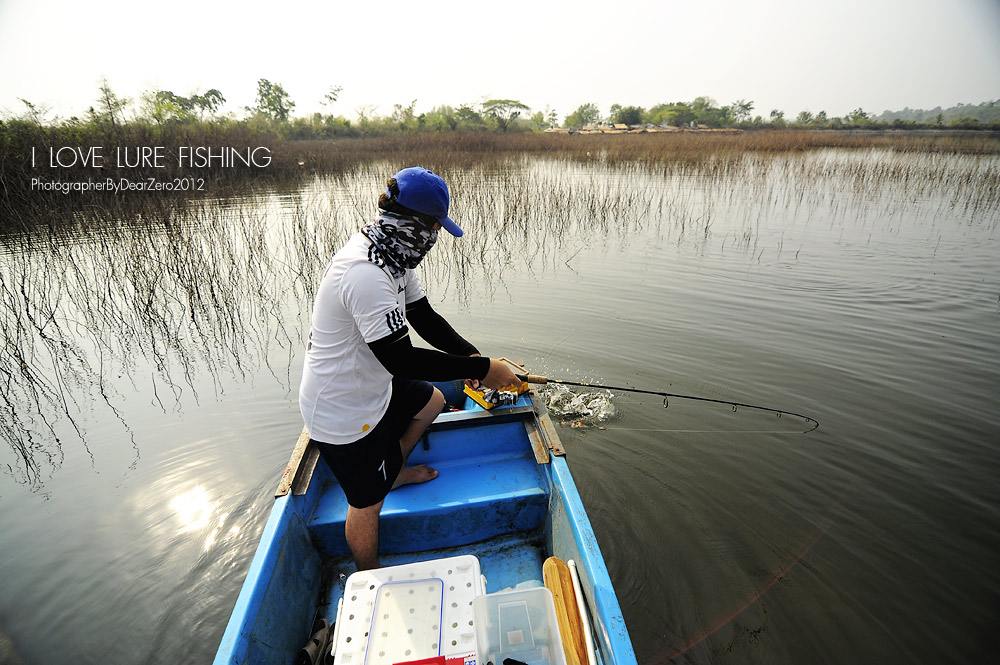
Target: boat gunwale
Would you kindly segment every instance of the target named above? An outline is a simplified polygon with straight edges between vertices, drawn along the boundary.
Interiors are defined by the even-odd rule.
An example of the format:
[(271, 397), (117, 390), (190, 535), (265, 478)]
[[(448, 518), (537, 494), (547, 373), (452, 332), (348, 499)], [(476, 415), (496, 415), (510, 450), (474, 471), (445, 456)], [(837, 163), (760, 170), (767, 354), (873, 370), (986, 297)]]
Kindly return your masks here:
[[(596, 619), (594, 629), (599, 634), (604, 665), (635, 665), (636, 659), (617, 597), (590, 521), (565, 458), (558, 459), (562, 451), (561, 442), (537, 393), (532, 392), (530, 401), (526, 399), (514, 406), (490, 410), (472, 409), (442, 414), (432, 425), (431, 431), (483, 426), (520, 420), (525, 423), (526, 434), (533, 445), (539, 436), (557, 459), (537, 460), (546, 470), (552, 493), (547, 520), (554, 520), (552, 504), (557, 495), (564, 508), (565, 520), (574, 541), (578, 564), (591, 612)], [(270, 583), (284, 541), (287, 537), (292, 515), (296, 513), (304, 523), (329, 485), (312, 481), (318, 456), (309, 454), (315, 448), (303, 430), (279, 484), (279, 490), (287, 485), (287, 492), (277, 494), (214, 661), (216, 665), (246, 662), (247, 648), (261, 610), (261, 603)]]

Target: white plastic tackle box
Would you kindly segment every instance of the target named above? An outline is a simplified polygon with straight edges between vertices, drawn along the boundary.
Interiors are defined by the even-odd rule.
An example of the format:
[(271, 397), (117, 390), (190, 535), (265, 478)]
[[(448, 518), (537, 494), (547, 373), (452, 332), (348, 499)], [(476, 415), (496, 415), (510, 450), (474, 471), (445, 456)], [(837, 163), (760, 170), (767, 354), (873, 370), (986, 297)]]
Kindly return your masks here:
[(478, 559), (472, 554), (353, 573), (346, 581), (343, 604), (338, 613), (336, 640), (334, 651), (337, 665), (389, 665), (439, 656), (462, 658), (465, 663), (474, 663), (477, 653), (473, 606), (474, 599), (486, 593)]

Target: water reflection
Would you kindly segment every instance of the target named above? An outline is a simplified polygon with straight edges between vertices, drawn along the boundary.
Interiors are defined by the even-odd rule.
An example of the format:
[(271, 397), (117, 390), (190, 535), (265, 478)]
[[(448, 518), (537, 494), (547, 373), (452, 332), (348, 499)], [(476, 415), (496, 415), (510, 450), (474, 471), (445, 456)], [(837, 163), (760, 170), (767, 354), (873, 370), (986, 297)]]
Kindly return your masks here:
[[(0, 354), (0, 369), (7, 378), (0, 387), (0, 436), (9, 448), (2, 469), (22, 482), (37, 485), (62, 462), (64, 439), (89, 450), (85, 422), (93, 410), (131, 432), (120, 410), (127, 394), (147, 394), (164, 411), (199, 398), (204, 377), (217, 395), (234, 378), (263, 367), (291, 389), (291, 357), (300, 344), (316, 284), (331, 253), (374, 212), (375, 194), (396, 163), (376, 161), (336, 175), (319, 176), (291, 191), (257, 193), (229, 200), (159, 201), (151, 197), (141, 210), (96, 207), (72, 211), (64, 225), (0, 238), (0, 322), (6, 342)], [(825, 150), (798, 154), (739, 153), (688, 163), (663, 160), (627, 163), (599, 156), (585, 163), (526, 157), (439, 170), (451, 183), (454, 215), (468, 232), (462, 239), (442, 241), (421, 268), (432, 299), (461, 303), (516, 297), (507, 290), (511, 277), (534, 279), (573, 266), (581, 252), (608, 250), (648, 257), (670, 243), (695, 256), (733, 256), (744, 265), (796, 265), (814, 233), (837, 233), (864, 252), (873, 237), (903, 234), (937, 244), (961, 241), (962, 226), (996, 228), (1000, 177), (995, 156)], [(634, 283), (627, 264), (619, 272)]]
[[(816, 153), (723, 155), (689, 164), (557, 160), (534, 158), (439, 169), (453, 183), (455, 214), (468, 232), (461, 240), (443, 239), (420, 270), (427, 290), (490, 347), (524, 353), (539, 374), (753, 401), (818, 415), (824, 427), (809, 436), (755, 434), (793, 421), (728, 409), (614, 395), (614, 416), (589, 428), (560, 430), (616, 586), (641, 662), (661, 662), (755, 596), (810, 544), (831, 503), (851, 486), (835, 524), (785, 580), (684, 658), (725, 662), (896, 662), (926, 652), (939, 660), (956, 644), (969, 645), (1000, 584), (990, 565), (997, 539), (980, 526), (997, 522), (994, 386), (996, 294), (988, 281), (995, 258), (1000, 165), (995, 157), (826, 151)], [(319, 277), (332, 251), (374, 211), (374, 193), (399, 164), (383, 162), (312, 180), (290, 191), (148, 209), (126, 218), (121, 210), (76, 210), (65, 231), (2, 238), (0, 317), (6, 343), (1, 353), (4, 440), (11, 443), (8, 474), (39, 485), (61, 463), (49, 501), (4, 512), (8, 549), (3, 574), (13, 590), (2, 620), (31, 662), (58, 662), (62, 645), (44, 645), (47, 625), (88, 637), (81, 659), (115, 662), (205, 662), (211, 659), (256, 545), (296, 423), (293, 363)], [(127, 457), (133, 426), (137, 470), (119, 483), (102, 440), (118, 434)], [(182, 430), (149, 432), (139, 401), (164, 411), (184, 410)], [(195, 415), (190, 405), (226, 393), (232, 412)], [(586, 423), (577, 404), (567, 404), (566, 421)], [(124, 633), (141, 636), (142, 649), (116, 639)]]
[(281, 350), (290, 356), (300, 337), (297, 322), (290, 330), (284, 309), (295, 302), (296, 282), (274, 240), (282, 231), (267, 201), (249, 200), (236, 205), (205, 202), (126, 225), (80, 212), (76, 226), (61, 237), (16, 236), (4, 238), (0, 320), (7, 343), (0, 355), (1, 369), (15, 380), (5, 382), (0, 392), (4, 412), (0, 433), (14, 454), (6, 470), (29, 484), (44, 481), (44, 474), (61, 463), (61, 439), (68, 434), (88, 446), (83, 415), (99, 404), (129, 432), (120, 409), (127, 394), (147, 394), (163, 410), (179, 407), (184, 400), (200, 400), (199, 387), (207, 384), (219, 394), (230, 379), (265, 365), (278, 380), (288, 381), (289, 363), (276, 361)]
[(170, 500), (169, 505), (174, 514), (174, 518), (180, 523), (180, 533), (203, 530), (208, 526), (218, 505), (216, 501), (212, 501), (206, 489), (202, 486), (197, 486), (185, 492), (179, 493)]
[[(213, 499), (208, 490), (200, 484), (186, 491), (175, 494), (168, 504), (175, 522), (179, 524), (178, 533), (206, 533), (203, 550), (207, 552), (212, 549), (225, 528), (230, 514), (221, 510), (222, 503), (218, 500)], [(235, 524), (230, 527), (224, 539), (228, 540), (238, 535), (240, 530), (240, 524)]]

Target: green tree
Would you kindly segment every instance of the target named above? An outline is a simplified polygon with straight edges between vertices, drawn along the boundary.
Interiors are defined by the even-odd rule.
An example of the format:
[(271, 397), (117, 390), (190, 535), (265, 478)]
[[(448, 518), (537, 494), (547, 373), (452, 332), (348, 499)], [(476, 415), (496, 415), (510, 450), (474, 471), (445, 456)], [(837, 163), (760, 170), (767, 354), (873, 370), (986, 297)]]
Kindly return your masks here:
[(483, 114), (487, 117), (492, 120), (497, 129), (503, 132), (507, 132), (511, 125), (522, 112), (530, 111), (530, 108), (519, 101), (507, 99), (492, 99), (483, 103)]
[(343, 89), (342, 86), (336, 85), (335, 86), (331, 86), (325, 94), (323, 99), (320, 103), (325, 106), (331, 106), (339, 100), (339, 96)]
[(130, 98), (119, 97), (111, 88), (107, 78), (101, 78), (96, 108), (92, 106), (88, 109), (88, 113), (94, 121), (100, 124), (107, 123), (112, 127), (124, 123), (124, 111), (131, 103)]
[(200, 118), (206, 113), (215, 114), (226, 100), (220, 91), (216, 89), (211, 89), (203, 94), (195, 94), (190, 99), (193, 108), (197, 110)]
[(464, 130), (479, 131), (486, 128), (486, 123), (482, 115), (467, 105), (462, 105), (455, 111), (455, 115), (458, 119), (459, 127)]
[(694, 99), (690, 105), (692, 110), (699, 120), (708, 114), (710, 110), (715, 109), (715, 100), (710, 97), (705, 96), (701, 96)]
[(978, 119), (968, 114), (950, 122), (950, 126), (955, 127), (968, 129), (977, 127), (979, 123)]
[(645, 112), (641, 107), (631, 106), (623, 107), (617, 104), (611, 106), (610, 119), (612, 123), (616, 124), (637, 125), (642, 123)]
[(546, 119), (548, 127), (553, 128), (558, 125), (558, 115), (555, 109), (546, 106)]
[(395, 104), (390, 120), (396, 124), (401, 131), (406, 131), (414, 129), (418, 126), (414, 111), (417, 100), (413, 99), (410, 104), (404, 107), (400, 104)]
[(144, 116), (159, 124), (186, 119), (191, 109), (186, 105), (187, 100), (176, 95), (170, 91), (156, 90), (154, 91), (145, 91), (141, 97), (141, 111)]
[(677, 103), (663, 104), (652, 107), (646, 115), (646, 121), (652, 124), (661, 125), (682, 126), (686, 126), (694, 122), (696, 117), (693, 111), (689, 105), (682, 102)]
[(719, 108), (712, 107), (706, 108), (698, 119), (699, 122), (710, 127), (722, 127), (731, 125), (734, 122), (731, 114), (731, 107), (727, 106)]
[(741, 99), (734, 102), (733, 103), (730, 108), (732, 109), (731, 113), (733, 118), (736, 122), (744, 122), (750, 119), (754, 106), (754, 102)]
[(845, 116), (844, 120), (847, 124), (856, 125), (863, 125), (870, 124), (872, 116), (859, 107)]
[(184, 97), (169, 91), (161, 90), (144, 92), (142, 96), (142, 109), (146, 117), (158, 123), (189, 121), (195, 119), (202, 119), (206, 113), (215, 113), (226, 100), (218, 89), (212, 89), (202, 94), (195, 94), (190, 97)]
[(565, 118), (564, 123), (564, 127), (573, 128), (579, 128), (588, 125), (596, 124), (600, 119), (601, 115), (598, 107), (592, 103), (587, 103), (580, 106)]
[(814, 117), (812, 113), (806, 110), (802, 110), (798, 115), (796, 119), (796, 124), (807, 125), (813, 121)]
[(434, 132), (455, 131), (461, 121), (452, 107), (446, 105), (430, 110), (425, 116), (425, 126)]
[(365, 105), (356, 109), (357, 117), (357, 126), (361, 134), (370, 134), (377, 124), (378, 118), (375, 114), (375, 105)]
[(536, 112), (532, 117), (530, 121), (533, 127), (537, 129), (543, 130), (556, 127), (558, 123), (558, 117), (555, 111), (548, 106), (546, 106), (545, 110)]
[(252, 110), (257, 113), (268, 117), (275, 121), (282, 122), (287, 122), (295, 105), (288, 94), (280, 84), (270, 82), (266, 79), (259, 79), (258, 84), (256, 103)]
[(25, 105), (26, 109), (21, 119), (35, 125), (40, 125), (44, 124), (45, 116), (50, 111), (49, 107), (43, 105), (39, 106), (23, 98), (17, 98)]

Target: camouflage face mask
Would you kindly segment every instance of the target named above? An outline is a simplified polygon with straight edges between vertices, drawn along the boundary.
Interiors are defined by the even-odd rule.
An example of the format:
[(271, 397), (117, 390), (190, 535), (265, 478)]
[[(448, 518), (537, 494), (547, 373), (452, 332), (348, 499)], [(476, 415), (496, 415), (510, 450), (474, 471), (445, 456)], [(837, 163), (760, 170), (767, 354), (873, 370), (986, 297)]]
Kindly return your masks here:
[(430, 228), (415, 217), (403, 216), (383, 211), (379, 219), (363, 227), (361, 231), (372, 243), (369, 253), (369, 261), (387, 269), (395, 277), (402, 277), (406, 269), (415, 269), (436, 241), (439, 232)]

